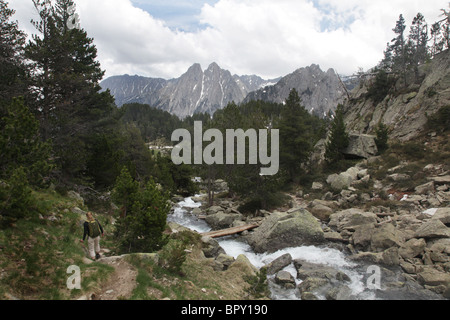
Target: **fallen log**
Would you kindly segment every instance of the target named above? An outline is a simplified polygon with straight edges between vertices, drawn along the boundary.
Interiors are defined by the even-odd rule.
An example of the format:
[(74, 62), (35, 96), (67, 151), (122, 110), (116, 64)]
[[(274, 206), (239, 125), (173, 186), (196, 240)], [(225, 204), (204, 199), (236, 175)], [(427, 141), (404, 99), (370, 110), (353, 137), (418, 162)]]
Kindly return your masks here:
[(259, 227), (259, 224), (250, 224), (244, 226), (234, 227), (226, 229), (214, 231), (203, 233), (200, 235), (204, 236), (208, 236), (212, 238), (216, 238), (223, 237), (240, 233), (247, 230), (251, 230), (256, 228)]

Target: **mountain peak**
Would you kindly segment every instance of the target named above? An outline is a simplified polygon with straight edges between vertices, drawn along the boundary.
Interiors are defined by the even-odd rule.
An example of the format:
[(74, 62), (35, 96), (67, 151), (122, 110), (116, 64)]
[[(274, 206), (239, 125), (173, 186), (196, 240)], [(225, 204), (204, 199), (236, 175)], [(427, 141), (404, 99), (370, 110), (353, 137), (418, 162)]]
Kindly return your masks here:
[(195, 63), (190, 67), (189, 68), (186, 73), (190, 73), (193, 72), (197, 73), (199, 72), (203, 72), (202, 68), (200, 64), (201, 63)]
[(299, 93), (306, 108), (311, 111), (322, 113), (336, 107), (339, 101), (340, 84), (335, 73), (323, 72), (318, 65), (314, 64), (309, 67), (302, 68), (283, 78), (277, 79), (265, 80), (256, 75), (234, 76), (227, 70), (221, 68), (216, 62), (212, 62), (204, 72), (200, 63), (194, 63), (180, 78), (168, 80), (131, 76), (119, 76), (102, 81), (101, 85), (104, 90), (109, 89), (114, 96), (119, 107), (126, 103), (136, 102), (146, 104), (165, 110), (182, 118), (192, 115), (197, 112), (206, 112), (212, 114), (217, 110), (224, 108), (230, 102), (241, 103), (250, 100), (262, 100), (282, 103), (287, 97), (292, 88), (296, 88)]
[(215, 62), (213, 62), (209, 65), (208, 70), (211, 69), (221, 69), (219, 65)]

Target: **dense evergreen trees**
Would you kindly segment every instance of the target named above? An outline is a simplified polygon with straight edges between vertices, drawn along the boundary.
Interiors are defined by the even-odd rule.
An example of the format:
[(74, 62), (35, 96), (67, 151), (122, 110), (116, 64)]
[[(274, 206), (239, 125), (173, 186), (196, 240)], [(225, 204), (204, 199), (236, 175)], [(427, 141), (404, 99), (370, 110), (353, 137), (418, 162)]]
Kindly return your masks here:
[(32, 91), (35, 102), (32, 106), (41, 124), (41, 132), (44, 139), (51, 140), (57, 166), (60, 171), (59, 178), (64, 181), (74, 178), (79, 180), (86, 179), (87, 165), (91, 152), (89, 147), (92, 143), (91, 139), (98, 129), (99, 120), (112, 112), (114, 98), (108, 93), (100, 93), (99, 82), (104, 74), (97, 59), (97, 50), (84, 30), (77, 28), (68, 28), (68, 21), (75, 3), (70, 0), (57, 0), (54, 6), (50, 1), (45, 0), (41, 1), (33, 0), (40, 19), (33, 22), (39, 34), (34, 36), (25, 49), (25, 55), (32, 63)]
[(159, 190), (156, 184), (151, 180), (144, 184), (141, 184), (133, 179), (126, 168), (124, 168), (117, 180), (116, 185), (113, 191), (113, 196), (116, 202), (122, 206), (122, 214), (115, 228), (115, 237), (118, 243), (118, 248), (122, 253), (139, 252), (152, 252), (161, 248), (165, 243), (165, 239), (163, 232), (166, 226), (167, 215), (170, 209), (168, 194)]
[(429, 26), (423, 14), (419, 13), (413, 18), (409, 31), (407, 35), (407, 26), (403, 15), (400, 15), (393, 31), (395, 36), (388, 44), (384, 53), (384, 57), (379, 66), (379, 69), (398, 76), (402, 81), (404, 87), (408, 86), (408, 73), (413, 71), (415, 80), (419, 80), (419, 76), (418, 67), (426, 62), (435, 55), (450, 48), (449, 32), (450, 20), (449, 12), (442, 8), (444, 18)]

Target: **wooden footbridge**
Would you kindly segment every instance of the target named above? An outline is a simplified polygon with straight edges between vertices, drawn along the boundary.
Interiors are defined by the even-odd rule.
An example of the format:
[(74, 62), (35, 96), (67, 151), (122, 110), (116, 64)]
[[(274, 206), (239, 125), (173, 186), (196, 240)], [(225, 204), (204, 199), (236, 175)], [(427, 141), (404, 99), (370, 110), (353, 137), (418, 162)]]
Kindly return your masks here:
[(229, 228), (221, 230), (213, 231), (200, 234), (203, 236), (208, 236), (212, 238), (218, 238), (232, 235), (240, 233), (245, 231), (254, 229), (260, 226), (261, 225), (254, 223), (256, 224), (250, 224), (242, 226)]

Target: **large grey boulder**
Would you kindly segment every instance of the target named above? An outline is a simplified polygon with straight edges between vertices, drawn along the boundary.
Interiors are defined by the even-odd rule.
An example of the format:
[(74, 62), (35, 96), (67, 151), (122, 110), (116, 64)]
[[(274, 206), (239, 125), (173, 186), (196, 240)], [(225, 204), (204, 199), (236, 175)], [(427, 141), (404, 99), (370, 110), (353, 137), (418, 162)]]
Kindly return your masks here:
[(432, 219), (426, 222), (417, 229), (415, 235), (416, 238), (423, 238), (427, 239), (436, 238), (450, 238), (450, 228), (449, 228), (438, 219)]
[(281, 249), (289, 247), (295, 247), (305, 245), (316, 245), (325, 242), (324, 233), (319, 222), (311, 213), (304, 209), (296, 208), (284, 213), (278, 212), (274, 212), (262, 222), (261, 226), (248, 237), (248, 241), (256, 253), (269, 252), (274, 252)]
[(369, 158), (378, 154), (378, 149), (375, 142), (375, 136), (363, 134), (349, 134), (349, 143), (348, 147), (341, 151), (345, 155), (351, 157), (365, 158), (365, 159)]
[(241, 214), (227, 213), (223, 212), (225, 211), (218, 211), (220, 212), (206, 216), (205, 220), (210, 226), (213, 230), (218, 230), (223, 229), (230, 228), (236, 220), (242, 220), (243, 216)]
[(372, 234), (371, 243), (371, 250), (374, 252), (381, 252), (387, 249), (394, 247), (400, 247), (403, 243), (403, 238), (401, 233), (395, 228), (393, 224), (387, 223), (389, 224), (384, 224), (375, 229), (374, 233)]
[(225, 251), (219, 244), (216, 240), (210, 237), (206, 236), (205, 236), (201, 238), (202, 244), (202, 250), (206, 258), (214, 258), (220, 255), (221, 254), (225, 254)]
[(265, 266), (267, 270), (267, 274), (270, 275), (276, 274), (276, 273), (292, 263), (292, 256), (288, 253), (279, 257), (267, 265)]
[(295, 279), (291, 274), (290, 272), (282, 270), (277, 273), (274, 279), (275, 283), (276, 283), (282, 286), (287, 289), (294, 289), (296, 285)]
[(399, 255), (404, 259), (411, 259), (417, 257), (417, 256), (422, 254), (425, 249), (426, 245), (426, 243), (424, 239), (420, 239), (412, 238), (402, 245), (402, 246), (399, 250)]
[(432, 220), (439, 220), (443, 223), (447, 225), (450, 224), (450, 207), (446, 207), (444, 208), (438, 208), (432, 217)]
[(360, 209), (355, 208), (351, 208), (346, 210), (340, 211), (332, 215), (331, 216), (328, 226), (340, 232), (347, 230), (353, 232), (359, 226), (367, 224), (377, 224), (377, 218), (376, 214), (369, 212), (365, 212)]

